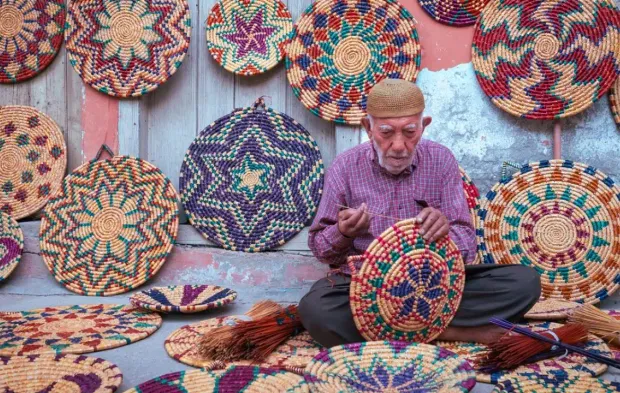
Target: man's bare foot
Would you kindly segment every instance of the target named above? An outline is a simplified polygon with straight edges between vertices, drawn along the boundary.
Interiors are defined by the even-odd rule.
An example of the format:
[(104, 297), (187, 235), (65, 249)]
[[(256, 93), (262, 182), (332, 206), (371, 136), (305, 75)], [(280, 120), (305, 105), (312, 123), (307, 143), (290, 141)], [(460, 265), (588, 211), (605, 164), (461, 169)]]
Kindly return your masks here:
[(506, 333), (506, 330), (494, 325), (484, 325), (486, 326), (474, 327), (449, 327), (436, 339), (443, 341), (455, 341), (474, 342), (487, 345), (497, 341)]

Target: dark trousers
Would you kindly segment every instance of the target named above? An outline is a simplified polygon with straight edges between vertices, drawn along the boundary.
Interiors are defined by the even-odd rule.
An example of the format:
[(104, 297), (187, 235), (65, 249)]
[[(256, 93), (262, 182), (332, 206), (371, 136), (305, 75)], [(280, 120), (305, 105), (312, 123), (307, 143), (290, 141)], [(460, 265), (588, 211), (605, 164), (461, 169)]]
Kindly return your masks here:
[[(541, 291), (539, 275), (531, 268), (520, 265), (472, 265), (465, 268), (466, 278), (463, 296), (456, 314), (450, 325), (458, 327), (473, 327), (487, 325), (491, 317), (502, 318), (516, 323), (538, 301)], [(300, 317), (305, 328), (316, 341), (327, 347), (350, 343), (365, 341), (356, 328), (349, 303), (349, 290), (351, 277), (342, 275), (335, 275), (318, 280), (301, 300), (299, 306)]]

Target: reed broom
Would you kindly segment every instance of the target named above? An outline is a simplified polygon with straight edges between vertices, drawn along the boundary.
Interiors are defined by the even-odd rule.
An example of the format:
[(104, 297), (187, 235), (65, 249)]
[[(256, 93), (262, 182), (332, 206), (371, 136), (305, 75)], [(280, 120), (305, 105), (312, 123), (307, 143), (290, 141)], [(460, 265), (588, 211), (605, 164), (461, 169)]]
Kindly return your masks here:
[(585, 304), (569, 312), (568, 321), (571, 322), (583, 324), (591, 333), (614, 345), (620, 345), (620, 321), (609, 315), (603, 311), (590, 304)]

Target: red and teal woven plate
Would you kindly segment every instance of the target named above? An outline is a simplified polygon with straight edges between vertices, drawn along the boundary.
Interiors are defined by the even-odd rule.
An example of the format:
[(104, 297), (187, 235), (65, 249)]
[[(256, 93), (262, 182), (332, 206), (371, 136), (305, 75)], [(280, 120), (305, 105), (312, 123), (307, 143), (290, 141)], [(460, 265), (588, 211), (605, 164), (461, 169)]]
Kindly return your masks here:
[(620, 94), (620, 77), (615, 81), (610, 89), (609, 94), (610, 107), (614, 120), (619, 127), (620, 125), (620, 97), (617, 96)]
[(541, 276), (542, 298), (591, 303), (599, 302), (614, 293), (620, 283), (620, 256), (617, 252), (620, 248), (620, 226), (615, 223), (620, 211), (620, 189), (610, 177), (588, 165), (567, 160), (553, 160), (530, 163), (524, 166), (516, 173), (495, 185), (488, 194), (481, 213), (486, 253), (485, 263), (522, 264), (534, 268)]
[(114, 393), (122, 383), (123, 375), (117, 366), (103, 359), (81, 355), (59, 354), (48, 353), (23, 356), (0, 356), (0, 391), (8, 393), (16, 393), (20, 392), (29, 393)]
[(7, 279), (17, 266), (20, 261), (24, 246), (23, 235), (21, 228), (17, 222), (10, 216), (0, 211), (0, 283)]
[(285, 4), (279, 0), (220, 0), (213, 7), (207, 19), (206, 26), (206, 34), (209, 51), (215, 60), (227, 70), (234, 73), (244, 75), (253, 75), (263, 73), (277, 65), (282, 59), (293, 29), (292, 17)]
[(0, 83), (13, 83), (29, 79), (40, 73), (54, 60), (63, 42), (63, 31), (65, 23), (65, 6), (63, 0), (0, 0)]
[(124, 393), (174, 393), (178, 392), (213, 393), (307, 393), (308, 389), (303, 379), (300, 375), (282, 370), (255, 366), (240, 366), (232, 365), (223, 370), (194, 370), (177, 372), (163, 375), (141, 384)]
[(359, 124), (365, 114), (367, 93), (376, 83), (388, 77), (415, 81), (420, 68), (420, 49), (415, 20), (411, 14), (395, 0), (353, 0), (349, 1), (331, 0), (318, 0), (313, 3), (296, 22), (291, 43), (288, 47), (286, 60), (287, 74), (294, 93), (308, 110), (324, 119), (338, 123)]
[(435, 20), (442, 23), (453, 26), (462, 26), (473, 25), (476, 21), (481, 12), (490, 0), (418, 0), (421, 7)]
[(115, 156), (108, 160), (97, 161), (93, 160), (82, 165), (65, 178), (60, 192), (48, 203), (41, 219), (40, 236), (41, 255), (49, 270), (60, 283), (73, 292), (90, 296), (108, 296), (123, 293), (138, 287), (153, 277), (165, 262), (174, 245), (178, 229), (178, 196), (170, 180), (157, 168), (147, 161), (127, 156)]
[(130, 301), (134, 306), (154, 311), (165, 312), (193, 313), (221, 307), (235, 300), (237, 296), (236, 292), (227, 288), (211, 285), (181, 285), (179, 286), (155, 287), (140, 292), (131, 296)]
[(304, 377), (309, 386), (311, 392), (321, 393), (328, 392), (338, 393), (379, 392), (401, 393), (418, 392), (452, 393), (459, 392), (469, 392), (476, 384), (474, 370), (467, 360), (445, 349), (431, 345), (416, 343), (377, 341), (342, 345), (323, 350), (305, 369)]
[(461, 174), (465, 195), (473, 225), (476, 231), (477, 247), (477, 252), (476, 257), (472, 264), (479, 264), (482, 260), (482, 253), (481, 246), (484, 244), (481, 238), (482, 233), (481, 229), (481, 221), (479, 216), (481, 205), (479, 190), (462, 167), (459, 167)]
[(356, 325), (362, 336), (369, 341), (390, 340), (399, 340), (419, 342), (429, 342), (442, 333), (454, 317), (462, 297), (465, 280), (464, 264), (458, 247), (447, 236), (434, 243), (427, 243), (419, 233), (419, 228), (414, 219), (399, 222), (382, 233), (367, 249), (361, 257), (350, 259), (361, 261), (361, 268), (350, 263), (353, 274), (350, 292), (351, 308)]
[(496, 386), (492, 393), (553, 393), (557, 392), (584, 393), (614, 393), (620, 391), (620, 382), (614, 382), (597, 378), (584, 378), (583, 374), (568, 372), (564, 370), (556, 370), (543, 375), (533, 372), (524, 372), (508, 376), (500, 381)]
[(189, 6), (186, 0), (74, 0), (70, 2), (65, 33), (66, 46), (69, 62), (84, 82), (99, 91), (115, 97), (141, 96), (157, 88), (178, 70), (189, 48), (191, 29), (191, 22)]
[(477, 78), (483, 90), (495, 105), (513, 115), (533, 119), (556, 119), (571, 116), (581, 112), (589, 107), (608, 91), (620, 72), (620, 15), (613, 0), (552, 1), (536, 0), (491, 0), (483, 10), (477, 23), (473, 40), (472, 59)]
[(0, 355), (28, 355), (47, 352), (80, 354), (105, 350), (124, 346), (150, 336), (161, 326), (162, 320), (159, 314), (124, 305), (93, 304), (95, 305), (82, 305), (51, 307), (13, 313), (0, 313)]

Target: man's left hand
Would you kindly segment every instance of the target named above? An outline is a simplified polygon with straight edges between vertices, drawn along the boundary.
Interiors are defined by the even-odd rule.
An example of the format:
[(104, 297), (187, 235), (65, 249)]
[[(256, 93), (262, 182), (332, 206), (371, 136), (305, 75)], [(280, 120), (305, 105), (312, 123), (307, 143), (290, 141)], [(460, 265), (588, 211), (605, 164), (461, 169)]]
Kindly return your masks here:
[(448, 234), (450, 228), (449, 221), (441, 211), (432, 207), (425, 207), (416, 218), (416, 222), (421, 225), (420, 233), (426, 241), (434, 242), (442, 238)]

